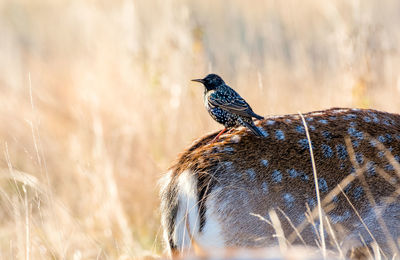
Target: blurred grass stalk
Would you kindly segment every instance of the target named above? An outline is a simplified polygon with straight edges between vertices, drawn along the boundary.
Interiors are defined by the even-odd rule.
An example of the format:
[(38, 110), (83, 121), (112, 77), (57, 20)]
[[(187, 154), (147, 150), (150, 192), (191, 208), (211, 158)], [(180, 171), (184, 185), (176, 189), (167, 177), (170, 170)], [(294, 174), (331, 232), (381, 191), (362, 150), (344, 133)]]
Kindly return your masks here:
[(256, 110), (268, 114), (293, 113), (336, 106), (372, 107), (392, 112), (399, 111), (399, 45), (400, 1), (388, 0), (383, 3), (371, 0), (361, 1), (255, 1), (251, 4), (239, 1), (184, 1), (180, 0), (158, 1), (51, 1), (5, 0), (0, 3), (0, 119), (0, 144), (4, 155), (0, 160), (0, 218), (0, 258), (27, 259), (60, 258), (76, 259), (91, 258), (128, 258), (161, 251), (156, 180), (177, 154), (195, 138), (219, 127), (209, 118), (202, 105), (201, 89), (188, 83), (190, 79), (201, 77), (211, 71), (222, 74), (229, 84), (240, 91)]

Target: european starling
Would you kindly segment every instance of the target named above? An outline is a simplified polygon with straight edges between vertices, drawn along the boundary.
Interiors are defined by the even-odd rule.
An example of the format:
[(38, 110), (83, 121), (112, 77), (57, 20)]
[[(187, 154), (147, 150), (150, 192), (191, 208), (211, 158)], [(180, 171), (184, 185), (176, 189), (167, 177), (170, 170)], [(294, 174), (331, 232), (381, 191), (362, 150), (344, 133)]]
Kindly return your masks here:
[(264, 136), (262, 132), (255, 126), (252, 120), (253, 117), (257, 119), (263, 119), (263, 117), (255, 114), (249, 104), (234, 90), (225, 83), (222, 78), (215, 74), (209, 74), (203, 79), (194, 79), (191, 81), (200, 82), (205, 86), (204, 99), (205, 107), (213, 119), (219, 123), (224, 125), (226, 127), (215, 137), (214, 141), (218, 139), (220, 135), (230, 128), (242, 125), (248, 128), (257, 136)]

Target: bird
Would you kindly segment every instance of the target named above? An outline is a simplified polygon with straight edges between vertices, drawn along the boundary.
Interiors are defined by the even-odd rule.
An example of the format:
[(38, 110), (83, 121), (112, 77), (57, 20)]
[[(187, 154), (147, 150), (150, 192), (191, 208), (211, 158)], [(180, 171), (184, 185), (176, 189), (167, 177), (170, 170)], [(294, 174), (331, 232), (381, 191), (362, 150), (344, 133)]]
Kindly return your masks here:
[(221, 77), (215, 74), (210, 74), (202, 79), (193, 79), (192, 81), (201, 83), (205, 86), (204, 97), (204, 104), (208, 112), (214, 120), (226, 127), (214, 138), (213, 142), (217, 140), (225, 131), (241, 125), (246, 127), (252, 131), (257, 136), (264, 137), (264, 135), (255, 125), (253, 121), (253, 117), (260, 120), (265, 118), (254, 113), (250, 106), (238, 93), (225, 83)]

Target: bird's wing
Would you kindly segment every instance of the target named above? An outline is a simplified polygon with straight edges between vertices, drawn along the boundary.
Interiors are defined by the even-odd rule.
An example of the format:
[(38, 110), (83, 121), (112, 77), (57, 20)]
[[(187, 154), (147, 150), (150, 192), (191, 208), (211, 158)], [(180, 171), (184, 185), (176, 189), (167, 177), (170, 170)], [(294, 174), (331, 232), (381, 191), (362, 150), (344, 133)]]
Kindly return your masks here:
[(217, 91), (212, 94), (208, 96), (208, 102), (213, 106), (219, 107), (232, 113), (233, 113), (244, 116), (250, 116), (251, 109), (247, 102), (241, 97), (238, 93), (231, 89), (227, 89), (226, 91), (222, 93), (218, 91)]

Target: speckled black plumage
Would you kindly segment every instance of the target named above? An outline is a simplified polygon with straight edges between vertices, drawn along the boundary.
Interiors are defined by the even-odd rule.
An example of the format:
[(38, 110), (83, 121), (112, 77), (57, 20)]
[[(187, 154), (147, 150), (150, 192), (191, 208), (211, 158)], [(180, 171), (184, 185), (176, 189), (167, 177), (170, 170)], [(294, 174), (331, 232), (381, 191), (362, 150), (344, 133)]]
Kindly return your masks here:
[(205, 107), (213, 119), (227, 128), (236, 127), (242, 125), (250, 129), (256, 136), (264, 136), (262, 132), (254, 125), (252, 118), (263, 119), (263, 117), (255, 114), (249, 104), (234, 90), (225, 83), (222, 78), (215, 74), (209, 74), (203, 79), (196, 79), (192, 81), (201, 82), (205, 86), (204, 99)]

